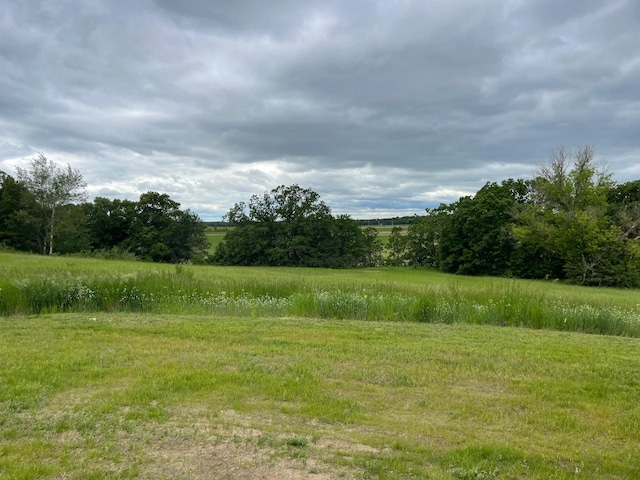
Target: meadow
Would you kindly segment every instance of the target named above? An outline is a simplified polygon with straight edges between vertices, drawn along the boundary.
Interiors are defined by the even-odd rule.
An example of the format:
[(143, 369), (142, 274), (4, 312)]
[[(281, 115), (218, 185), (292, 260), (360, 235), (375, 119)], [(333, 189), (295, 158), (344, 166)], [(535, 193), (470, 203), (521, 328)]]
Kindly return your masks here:
[(206, 267), (0, 253), (0, 479), (71, 478), (193, 478), (498, 479), (640, 478), (640, 356), (638, 291), (582, 288), (558, 283), (491, 278), (456, 277), (427, 270), (395, 268), (347, 270)]
[(233, 227), (207, 227), (205, 232), (207, 239), (209, 243), (209, 253), (213, 254), (218, 245), (222, 242), (226, 233), (228, 229)]
[(452, 276), (427, 269), (389, 268), (343, 270), (229, 267), (171, 265), (65, 257), (47, 257), (0, 252), (0, 315), (103, 311), (269, 317), (296, 317), (448, 323), (488, 324), (639, 337), (640, 333), (640, 304), (637, 290), (589, 289), (556, 283), (498, 278)]

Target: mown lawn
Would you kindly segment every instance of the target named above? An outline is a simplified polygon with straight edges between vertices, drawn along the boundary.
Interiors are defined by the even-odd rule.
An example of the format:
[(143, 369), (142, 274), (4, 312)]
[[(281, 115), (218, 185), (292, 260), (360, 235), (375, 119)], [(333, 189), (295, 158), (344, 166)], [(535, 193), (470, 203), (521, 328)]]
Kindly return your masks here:
[(161, 478), (242, 479), (247, 478), (384, 479), (429, 478), (438, 479), (576, 479), (631, 479), (640, 477), (640, 339), (461, 324), (450, 325), (299, 318), (189, 316), (98, 312), (0, 318), (0, 479), (65, 478)]

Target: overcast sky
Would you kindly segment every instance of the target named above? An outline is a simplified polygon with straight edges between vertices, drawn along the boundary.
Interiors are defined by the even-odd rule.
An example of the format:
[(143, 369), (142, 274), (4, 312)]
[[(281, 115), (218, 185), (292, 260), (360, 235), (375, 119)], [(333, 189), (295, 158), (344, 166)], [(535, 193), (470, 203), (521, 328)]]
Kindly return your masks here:
[(19, 0), (0, 3), (0, 169), (13, 175), (16, 166), (25, 166), (40, 151), (60, 165), (70, 164), (85, 176), (90, 196), (136, 199), (149, 189), (165, 193), (206, 220), (218, 220), (237, 202), (281, 185), (297, 184), (317, 191), (335, 214), (348, 213), (359, 219), (421, 213), (427, 208), (476, 192), (484, 183), (513, 177), (529, 178), (556, 148), (593, 145), (618, 182), (640, 179), (640, 0), (377, 0), (235, 0), (110, 0)]

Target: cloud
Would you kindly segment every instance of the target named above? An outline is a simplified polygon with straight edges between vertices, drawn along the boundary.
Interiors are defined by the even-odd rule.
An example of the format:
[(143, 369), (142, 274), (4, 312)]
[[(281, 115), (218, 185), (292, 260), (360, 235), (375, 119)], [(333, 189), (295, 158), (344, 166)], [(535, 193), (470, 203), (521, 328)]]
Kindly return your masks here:
[(93, 195), (134, 199), (148, 189), (163, 191), (207, 220), (220, 218), (234, 203), (282, 184), (297, 183), (317, 191), (336, 213), (349, 213), (357, 217), (421, 213), (424, 209), (475, 192), (486, 182), (530, 175), (559, 146), (595, 145), (619, 181), (637, 179), (640, 148), (640, 27), (640, 10), (634, 1), (568, 3), (545, 0), (431, 1), (394, 0), (341, 2), (292, 0), (227, 2), (150, 0), (127, 5), (111, 1), (82, 2), (75, 0), (45, 3), (29, 0), (0, 6), (0, 167), (9, 172), (42, 150), (57, 163), (70, 163), (82, 171)]

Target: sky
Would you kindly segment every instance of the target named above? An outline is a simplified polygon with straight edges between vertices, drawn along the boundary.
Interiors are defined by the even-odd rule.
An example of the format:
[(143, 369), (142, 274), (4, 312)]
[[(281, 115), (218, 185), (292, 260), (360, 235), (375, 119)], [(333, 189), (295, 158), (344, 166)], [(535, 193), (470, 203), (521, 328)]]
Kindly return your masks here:
[(220, 220), (234, 204), (282, 185), (296, 184), (316, 191), (336, 215), (345, 213), (361, 219), (420, 214), (427, 208), (473, 194), (486, 183), (512, 178), (533, 178), (536, 167), (547, 163), (553, 150), (591, 145), (618, 183), (640, 179), (640, 0), (376, 0), (238, 0), (233, 2), (220, 0), (20, 0), (0, 3), (0, 170), (14, 175), (16, 166), (26, 167), (39, 151), (61, 166), (69, 164), (84, 175), (90, 200), (96, 196), (134, 200), (149, 190), (165, 193), (207, 221)]

